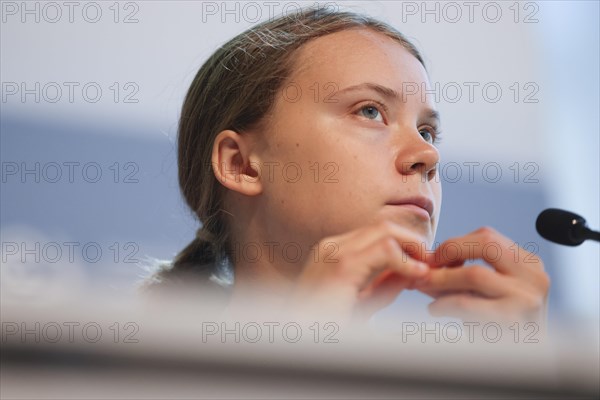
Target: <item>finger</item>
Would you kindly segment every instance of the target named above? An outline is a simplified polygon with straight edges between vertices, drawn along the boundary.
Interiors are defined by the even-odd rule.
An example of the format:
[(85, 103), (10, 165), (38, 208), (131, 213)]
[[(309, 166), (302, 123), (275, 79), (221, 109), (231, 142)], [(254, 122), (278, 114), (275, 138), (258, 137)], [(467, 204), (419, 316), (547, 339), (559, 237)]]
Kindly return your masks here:
[(387, 270), (410, 280), (418, 279), (427, 274), (429, 268), (426, 264), (407, 255), (393, 238), (388, 237), (384, 237), (353, 256), (352, 268), (358, 271), (358, 276), (362, 275), (359, 271), (364, 270), (368, 275), (366, 279), (362, 278), (361, 290), (370, 284), (378, 275)]
[[(312, 263), (302, 271), (298, 281), (301, 286), (312, 287), (314, 291), (319, 287), (330, 287), (345, 291), (352, 290), (357, 293), (364, 288), (381, 272), (388, 269), (399, 275), (416, 279), (427, 273), (429, 267), (424, 263), (412, 258), (402, 251), (397, 241), (390, 237), (385, 237), (361, 250), (355, 250), (352, 242), (339, 247), (337, 252), (327, 259), (317, 263)], [(326, 245), (327, 241), (320, 243)]]
[(427, 276), (415, 283), (415, 288), (434, 297), (438, 297), (447, 293), (469, 291), (486, 298), (497, 298), (507, 296), (514, 292), (514, 280), (509, 277), (502, 275), (491, 269), (483, 266), (471, 266), (463, 268), (451, 268), (431, 269)]
[(429, 304), (428, 309), (432, 316), (441, 317), (454, 317), (466, 320), (471, 319), (484, 320), (493, 320), (498, 314), (498, 302), (494, 300), (483, 298), (467, 293), (459, 293), (441, 297)]
[(468, 293), (457, 293), (442, 297), (429, 304), (428, 308), (431, 315), (442, 317), (456, 317), (464, 320), (473, 319), (484, 321), (502, 323), (513, 323), (519, 321), (526, 322), (540, 322), (543, 318), (539, 309), (532, 310), (524, 309), (521, 304), (510, 301), (502, 301), (484, 298)]
[[(485, 227), (463, 236), (446, 241), (436, 249), (434, 256), (428, 257), (428, 263), (433, 267), (451, 265), (468, 260), (483, 259), (501, 273), (510, 275), (523, 276), (529, 276), (532, 270), (538, 270), (542, 268), (541, 260), (536, 256), (517, 246), (514, 242), (492, 229)], [(533, 266), (538, 268), (530, 268)]]
[(356, 250), (361, 250), (388, 237), (394, 238), (406, 254), (421, 261), (425, 259), (427, 252), (427, 248), (421, 237), (412, 231), (390, 221), (382, 221), (373, 225), (354, 231), (348, 236), (341, 238), (346, 243), (352, 242), (353, 246)]
[(392, 303), (398, 296), (402, 290), (406, 289), (409, 281), (404, 277), (390, 270), (386, 270), (379, 275), (370, 285), (359, 293), (359, 302), (357, 306), (357, 311), (366, 319), (370, 318), (374, 313)]
[(439, 256), (435, 251), (430, 251), (426, 253), (424, 261), (432, 268), (451, 267), (451, 268), (463, 266), (465, 261), (460, 259), (456, 258), (449, 257), (448, 262), (444, 263), (440, 263)]
[(360, 291), (359, 296), (360, 299), (367, 298), (374, 295), (376, 292), (384, 287), (390, 282), (396, 282), (406, 287), (408, 280), (404, 277), (398, 274), (391, 269), (387, 269), (380, 273), (367, 285)]

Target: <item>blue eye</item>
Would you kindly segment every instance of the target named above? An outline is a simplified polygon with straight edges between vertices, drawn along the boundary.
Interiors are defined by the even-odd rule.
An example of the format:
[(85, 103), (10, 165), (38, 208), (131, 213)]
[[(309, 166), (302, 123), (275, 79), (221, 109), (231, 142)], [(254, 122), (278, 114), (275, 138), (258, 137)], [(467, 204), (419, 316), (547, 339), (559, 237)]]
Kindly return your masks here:
[(431, 144), (433, 144), (438, 143), (440, 139), (439, 137), (440, 133), (437, 129), (431, 128), (428, 128), (424, 129), (420, 129), (419, 132), (425, 141)]
[(382, 122), (384, 122), (383, 117), (378, 107), (380, 107), (378, 105), (374, 104), (367, 104), (363, 106), (358, 110), (359, 114), (364, 117), (372, 120), (376, 120)]
[(429, 143), (433, 143), (434, 141), (433, 135), (432, 134), (429, 130), (425, 129), (422, 129), (421, 131), (420, 129), (420, 133), (423, 138), (423, 139)]

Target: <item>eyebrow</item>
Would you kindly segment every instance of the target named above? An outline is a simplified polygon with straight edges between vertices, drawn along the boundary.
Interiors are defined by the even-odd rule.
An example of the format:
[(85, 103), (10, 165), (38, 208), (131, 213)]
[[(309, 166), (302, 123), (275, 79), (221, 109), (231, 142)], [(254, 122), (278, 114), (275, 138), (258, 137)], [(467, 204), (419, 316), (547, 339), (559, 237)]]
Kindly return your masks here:
[[(348, 87), (338, 91), (339, 95), (348, 92), (363, 90), (370, 90), (374, 91), (378, 93), (389, 101), (397, 102), (401, 102), (402, 98), (401, 94), (394, 90), (385, 86), (378, 84), (369, 82), (365, 82), (360, 84)], [(440, 114), (438, 111), (428, 108), (427, 107), (425, 116), (427, 119), (431, 119), (436, 120), (439, 124), (440, 120)]]

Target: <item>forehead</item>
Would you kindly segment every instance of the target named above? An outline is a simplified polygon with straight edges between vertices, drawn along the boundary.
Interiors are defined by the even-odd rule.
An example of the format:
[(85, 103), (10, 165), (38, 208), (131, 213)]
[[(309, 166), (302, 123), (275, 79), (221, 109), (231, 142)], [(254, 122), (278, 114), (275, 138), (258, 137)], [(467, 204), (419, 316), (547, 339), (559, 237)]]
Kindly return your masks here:
[(357, 79), (375, 81), (380, 84), (402, 92), (403, 83), (410, 82), (429, 86), (427, 74), (421, 63), (399, 42), (381, 33), (365, 28), (353, 28), (324, 36), (309, 42), (298, 51), (296, 62), (296, 67), (290, 78), (295, 81), (303, 80), (323, 84), (333, 81), (340, 88), (357, 83)]

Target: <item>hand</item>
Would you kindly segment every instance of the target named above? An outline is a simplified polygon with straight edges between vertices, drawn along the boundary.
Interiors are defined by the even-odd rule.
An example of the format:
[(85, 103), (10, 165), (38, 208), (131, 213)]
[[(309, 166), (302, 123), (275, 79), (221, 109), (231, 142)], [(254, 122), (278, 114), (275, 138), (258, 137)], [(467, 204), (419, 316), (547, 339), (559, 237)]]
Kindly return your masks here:
[(305, 266), (298, 279), (286, 310), (296, 315), (311, 316), (317, 313), (346, 321), (366, 320), (375, 312), (393, 302), (401, 291), (426, 274), (429, 269), (426, 263), (417, 258), (425, 258), (425, 252), (418, 250), (422, 241), (414, 232), (388, 221), (364, 227), (338, 236), (325, 238), (318, 243), (319, 261), (312, 260)]
[[(467, 235), (446, 241), (434, 252), (427, 255), (426, 260), (432, 269), (425, 279), (415, 284), (415, 288), (437, 299), (429, 305), (430, 313), (435, 316), (444, 316), (457, 317), (464, 320), (475, 319), (508, 323), (517, 321), (530, 322), (544, 322), (550, 280), (539, 257), (519, 247), (507, 238), (490, 228), (481, 228)], [(482, 259), (494, 268), (478, 265), (461, 267), (465, 260)]]

